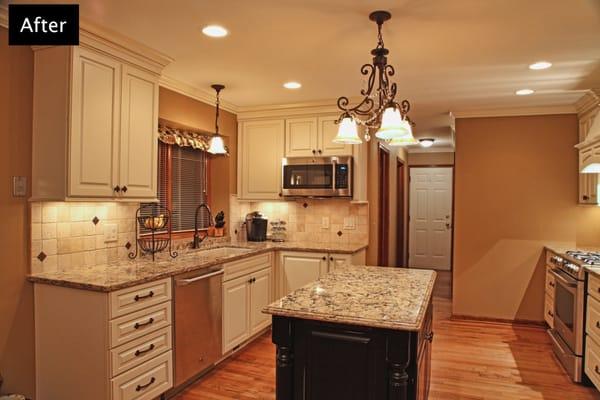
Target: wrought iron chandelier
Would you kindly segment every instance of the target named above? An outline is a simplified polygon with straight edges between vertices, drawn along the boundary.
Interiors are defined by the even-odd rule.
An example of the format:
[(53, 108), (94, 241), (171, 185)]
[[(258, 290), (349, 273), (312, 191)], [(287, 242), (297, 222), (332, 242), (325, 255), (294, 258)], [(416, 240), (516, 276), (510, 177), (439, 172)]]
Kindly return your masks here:
[(389, 50), (385, 48), (381, 30), (384, 22), (391, 18), (391, 14), (386, 11), (376, 11), (369, 14), (369, 19), (377, 23), (378, 29), (378, 39), (377, 46), (371, 52), (373, 59), (372, 64), (364, 64), (360, 70), (362, 75), (367, 76), (367, 87), (361, 90), (361, 95), (365, 97), (355, 106), (351, 108), (349, 98), (344, 96), (337, 99), (337, 106), (342, 112), (337, 122), (339, 126), (337, 136), (333, 141), (337, 143), (358, 144), (363, 143), (358, 134), (358, 125), (364, 126), (366, 130), (364, 137), (367, 142), (371, 139), (371, 132), (375, 131), (375, 137), (386, 141), (391, 145), (405, 145), (417, 143), (412, 133), (412, 123), (407, 115), (410, 110), (410, 104), (408, 100), (396, 101), (397, 87), (396, 83), (390, 82), (390, 78), (396, 73), (393, 66), (387, 64), (387, 57)]

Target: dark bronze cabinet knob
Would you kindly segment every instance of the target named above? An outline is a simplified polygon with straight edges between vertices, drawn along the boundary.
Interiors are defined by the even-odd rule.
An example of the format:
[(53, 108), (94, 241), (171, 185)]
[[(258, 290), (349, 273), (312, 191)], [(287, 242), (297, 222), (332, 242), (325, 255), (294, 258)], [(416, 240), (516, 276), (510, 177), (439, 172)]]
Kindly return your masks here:
[(324, 261), (328, 260), (327, 259), (326, 256), (323, 256), (322, 259)]
[(312, 151), (313, 154), (316, 154), (316, 150), (314, 148)]
[(115, 186), (113, 189), (113, 191), (118, 193), (119, 191), (120, 193), (120, 188), (119, 186)]
[(334, 261), (334, 258), (332, 257), (330, 257), (330, 261)]
[(128, 189), (127, 186), (123, 186), (121, 189), (122, 192), (125, 193), (126, 193)]

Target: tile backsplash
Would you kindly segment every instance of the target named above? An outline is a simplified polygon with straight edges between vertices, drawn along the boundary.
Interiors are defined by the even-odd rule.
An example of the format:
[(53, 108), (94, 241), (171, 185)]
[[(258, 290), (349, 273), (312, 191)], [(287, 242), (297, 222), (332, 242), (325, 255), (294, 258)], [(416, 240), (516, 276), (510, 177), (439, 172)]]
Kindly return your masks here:
[[(75, 202), (33, 202), (31, 206), (31, 273), (47, 272), (59, 270), (63, 271), (76, 268), (107, 264), (127, 259), (130, 251), (126, 248), (127, 242), (135, 246), (135, 213), (140, 204), (134, 203), (117, 203), (113, 202), (99, 203)], [(112, 225), (116, 228), (116, 240), (105, 241), (105, 228)]]
[[(231, 215), (230, 234), (232, 238), (240, 237), (234, 232), (243, 229), (242, 224), (247, 213), (254, 211), (261, 211), (269, 220), (269, 235), (270, 233), (270, 222), (274, 220), (282, 220), (286, 222), (287, 234), (287, 241), (317, 241), (327, 243), (340, 243), (367, 244), (369, 232), (368, 215), (368, 204), (357, 204), (345, 199), (299, 199), (291, 201), (259, 202), (240, 202), (235, 196), (231, 196), (230, 205)], [(327, 218), (328, 224), (324, 224), (323, 218)]]

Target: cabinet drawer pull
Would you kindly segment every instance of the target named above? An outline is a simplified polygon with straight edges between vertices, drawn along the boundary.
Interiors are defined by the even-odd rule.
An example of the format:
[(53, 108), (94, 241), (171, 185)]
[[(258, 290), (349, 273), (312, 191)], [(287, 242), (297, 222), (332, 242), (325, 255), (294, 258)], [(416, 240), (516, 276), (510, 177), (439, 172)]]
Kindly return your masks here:
[(136, 390), (138, 392), (145, 389), (154, 383), (156, 380), (153, 376), (148, 383), (143, 385), (137, 385)]
[(326, 261), (327, 259), (326, 255), (325, 257), (324, 255), (322, 258), (323, 261)]
[(113, 189), (113, 191), (118, 193), (119, 191), (120, 193), (120, 188), (119, 186), (115, 186)]
[(143, 323), (135, 323), (134, 328), (137, 329), (138, 329), (151, 324), (154, 322), (154, 318), (151, 317), (147, 322)]
[(153, 345), (152, 343), (147, 349), (143, 350), (136, 350), (136, 352), (134, 353), (136, 357), (138, 357), (148, 352), (153, 350), (155, 347), (154, 343)]
[(427, 341), (432, 342), (434, 337), (434, 334), (435, 333), (431, 332), (425, 336), (425, 338)]
[(596, 328), (600, 329), (600, 321), (597, 321), (596, 324)]
[(142, 295), (144, 296), (137, 295), (134, 297), (134, 301), (136, 301), (136, 302), (144, 299), (153, 297), (155, 292), (151, 291), (146, 295)]
[(555, 283), (553, 282), (549, 282), (549, 286), (554, 287), (555, 287)]
[(550, 317), (554, 317), (553, 312), (552, 314), (552, 310), (551, 312), (549, 309), (548, 314)]
[(597, 364), (594, 369), (595, 373), (600, 375), (600, 368)]
[(334, 261), (334, 258), (332, 257), (330, 257), (330, 261)]
[(122, 192), (125, 193), (126, 193), (128, 189), (127, 186), (123, 186), (121, 189)]

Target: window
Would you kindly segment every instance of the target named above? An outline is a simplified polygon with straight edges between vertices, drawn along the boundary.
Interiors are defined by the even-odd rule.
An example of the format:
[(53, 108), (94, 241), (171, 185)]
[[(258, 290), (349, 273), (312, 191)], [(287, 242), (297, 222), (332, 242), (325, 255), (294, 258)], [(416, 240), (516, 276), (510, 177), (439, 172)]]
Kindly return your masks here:
[[(195, 212), (198, 205), (209, 202), (209, 157), (206, 152), (188, 147), (182, 147), (159, 142), (158, 171), (158, 196), (160, 204), (168, 208), (172, 213), (171, 224), (173, 232), (189, 232), (194, 230), (195, 218)], [(203, 207), (198, 214), (198, 228), (207, 228), (210, 222), (208, 212)]]

